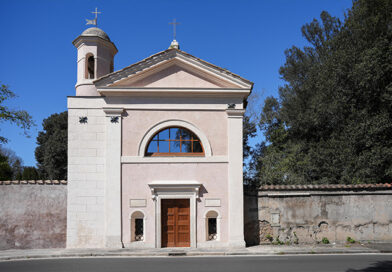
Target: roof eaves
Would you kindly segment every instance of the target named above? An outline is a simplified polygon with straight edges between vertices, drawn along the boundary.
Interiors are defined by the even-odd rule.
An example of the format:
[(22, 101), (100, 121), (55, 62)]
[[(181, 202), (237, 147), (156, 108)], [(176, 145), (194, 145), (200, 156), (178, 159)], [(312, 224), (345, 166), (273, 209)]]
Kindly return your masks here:
[(245, 79), (238, 75), (233, 73), (228, 70), (215, 65), (194, 56), (184, 51), (174, 48), (170, 48), (152, 55), (138, 62), (128, 66), (120, 70), (116, 71), (113, 72), (103, 76), (93, 81), (94, 84), (98, 84), (105, 81), (105, 79), (107, 79), (116, 74), (120, 74), (126, 71), (151, 60), (160, 56), (167, 53), (174, 52), (185, 55), (185, 56), (193, 59), (220, 72), (236, 78), (251, 86), (251, 91), (253, 88), (254, 83), (246, 79)]
[(93, 81), (94, 84), (98, 83), (104, 79), (108, 78), (111, 76), (115, 74), (121, 73), (125, 71), (141, 64), (159, 56), (165, 53), (170, 50), (174, 50), (172, 49), (167, 49), (167, 50), (159, 52), (148, 57), (142, 60), (121, 69), (105, 75)]
[(111, 44), (114, 48), (117, 53), (118, 51), (118, 50), (116, 46), (112, 41), (104, 39), (104, 38), (97, 36), (93, 36), (81, 35), (79, 36), (73, 40), (72, 44), (75, 46), (76, 46), (77, 41), (82, 38), (97, 38), (103, 42)]
[(217, 70), (221, 71), (221, 72), (229, 75), (239, 79), (240, 80), (250, 85), (252, 90), (254, 83), (234, 73), (233, 73), (226, 69), (215, 65), (211, 63), (196, 57), (184, 51), (178, 49), (174, 49), (176, 50), (183, 54), (200, 62)]

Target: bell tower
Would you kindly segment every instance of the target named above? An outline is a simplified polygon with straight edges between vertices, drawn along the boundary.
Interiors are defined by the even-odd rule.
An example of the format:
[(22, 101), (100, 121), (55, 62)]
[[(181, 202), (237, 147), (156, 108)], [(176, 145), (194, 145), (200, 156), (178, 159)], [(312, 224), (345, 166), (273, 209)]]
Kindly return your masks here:
[(116, 47), (105, 32), (99, 28), (95, 27), (92, 27), (87, 29), (73, 41), (73, 45), (77, 48), (77, 80), (75, 88), (76, 88), (76, 96), (100, 96), (93, 82), (100, 77), (113, 72), (114, 57), (118, 51)]

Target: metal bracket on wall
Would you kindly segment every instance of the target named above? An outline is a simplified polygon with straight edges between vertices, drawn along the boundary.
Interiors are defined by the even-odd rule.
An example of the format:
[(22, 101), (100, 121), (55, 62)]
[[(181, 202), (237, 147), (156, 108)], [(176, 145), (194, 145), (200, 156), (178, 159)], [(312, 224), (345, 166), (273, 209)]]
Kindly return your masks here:
[(112, 116), (110, 120), (112, 124), (113, 123), (118, 123), (119, 121), (119, 116)]
[(79, 123), (84, 124), (86, 124), (88, 122), (88, 118), (85, 116), (81, 116), (83, 117), (79, 117)]

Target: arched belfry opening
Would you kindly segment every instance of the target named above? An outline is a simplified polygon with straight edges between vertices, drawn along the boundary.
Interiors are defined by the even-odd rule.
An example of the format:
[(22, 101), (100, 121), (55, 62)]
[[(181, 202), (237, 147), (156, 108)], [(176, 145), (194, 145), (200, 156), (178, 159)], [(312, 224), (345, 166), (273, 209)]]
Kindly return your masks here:
[(95, 59), (93, 55), (89, 54), (86, 57), (86, 65), (85, 78), (88, 79), (94, 79), (95, 77)]

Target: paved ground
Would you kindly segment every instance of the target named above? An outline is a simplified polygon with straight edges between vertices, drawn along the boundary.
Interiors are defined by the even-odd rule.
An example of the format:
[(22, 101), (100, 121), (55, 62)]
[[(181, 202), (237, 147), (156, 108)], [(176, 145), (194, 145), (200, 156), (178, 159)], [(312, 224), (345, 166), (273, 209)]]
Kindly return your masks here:
[(327, 254), (342, 253), (346, 254), (359, 253), (392, 253), (392, 243), (385, 243), (381, 244), (358, 244), (346, 245), (342, 244), (334, 245), (295, 245), (287, 246), (283, 245), (279, 246), (267, 245), (254, 246), (245, 248), (230, 249), (224, 248), (175, 248), (153, 249), (37, 249), (15, 250), (6, 250), (0, 251), (0, 262), (3, 261), (21, 259), (46, 258), (79, 257), (89, 257), (93, 256), (100, 257), (119, 257), (123, 256), (134, 257), (160, 257), (176, 254), (190, 256), (204, 256), (241, 255), (271, 255), (294, 254)]
[(166, 271), (170, 272), (179, 271), (183, 272), (192, 271), (204, 272), (205, 271), (217, 272), (221, 271), (228, 272), (242, 272), (255, 271), (260, 272), (264, 271), (273, 272), (277, 271), (324, 272), (376, 272), (392, 271), (392, 254), (362, 254), (350, 255), (346, 254), (344, 255), (299, 255), (277, 256), (232, 256), (210, 257), (161, 257), (149, 258), (131, 257), (111, 258), (83, 258), (43, 259), (16, 261), (0, 262), (0, 271), (15, 272), (55, 271), (60, 272), (72, 272), (77, 271), (90, 272), (108, 272), (127, 272), (140, 271), (147, 272)]

